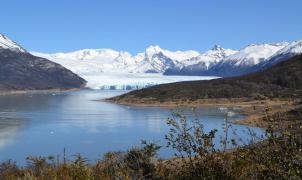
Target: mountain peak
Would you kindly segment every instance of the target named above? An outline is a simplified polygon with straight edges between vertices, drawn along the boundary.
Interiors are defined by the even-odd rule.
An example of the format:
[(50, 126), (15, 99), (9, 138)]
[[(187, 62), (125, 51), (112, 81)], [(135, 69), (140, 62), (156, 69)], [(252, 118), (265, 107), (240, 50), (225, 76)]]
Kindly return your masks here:
[(223, 48), (219, 45), (215, 44), (211, 50), (222, 50)]
[(22, 47), (15, 42), (10, 39), (4, 35), (0, 33), (0, 48), (13, 50), (14, 51), (23, 52), (21, 53), (26, 53), (27, 51)]
[(152, 45), (147, 48), (146, 49), (147, 54), (148, 53), (153, 53), (151, 54), (162, 52), (160, 51), (164, 51), (157, 45)]

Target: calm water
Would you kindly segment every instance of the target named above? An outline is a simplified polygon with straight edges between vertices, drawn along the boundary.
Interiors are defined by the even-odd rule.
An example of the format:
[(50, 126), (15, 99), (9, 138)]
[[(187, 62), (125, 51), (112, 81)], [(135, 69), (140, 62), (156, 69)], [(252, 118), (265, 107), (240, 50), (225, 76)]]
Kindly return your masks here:
[[(0, 96), (0, 161), (11, 159), (15, 160), (20, 164), (25, 164), (25, 158), (29, 155), (62, 155), (64, 147), (69, 157), (75, 154), (80, 153), (92, 161), (101, 157), (104, 152), (120, 150), (124, 150), (133, 146), (139, 146), (141, 140), (153, 141), (165, 145), (164, 135), (169, 130), (164, 121), (171, 116), (172, 109), (149, 107), (132, 107), (103, 102), (94, 101), (94, 100), (121, 94), (126, 91), (101, 91), (83, 90), (78, 92), (56, 93), (28, 94), (18, 95)], [(197, 114), (203, 120), (206, 130), (215, 128), (221, 131), (217, 132), (222, 135), (222, 129), (225, 112), (217, 108), (201, 108), (197, 110)], [(233, 125), (233, 128), (237, 129), (237, 136), (247, 142), (247, 127), (239, 125)], [(165, 158), (172, 155), (172, 151), (168, 149), (164, 148), (160, 151), (160, 156)], [(192, 118), (192, 112), (189, 108), (183, 110), (187, 116)], [(243, 117), (234, 109), (235, 115), (231, 118), (238, 119)], [(252, 128), (258, 134), (262, 133), (262, 129)]]

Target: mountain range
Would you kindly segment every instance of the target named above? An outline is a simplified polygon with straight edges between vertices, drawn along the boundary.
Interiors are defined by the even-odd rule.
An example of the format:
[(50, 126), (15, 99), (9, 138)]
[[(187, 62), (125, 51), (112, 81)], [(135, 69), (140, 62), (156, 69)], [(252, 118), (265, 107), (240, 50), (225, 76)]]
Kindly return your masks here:
[(36, 52), (32, 52), (34, 55), (46, 58), (62, 65), (78, 74), (86, 74), (98, 72), (111, 73), (117, 72), (132, 73), (160, 73), (166, 75), (218, 76), (222, 77), (237, 76), (267, 68), (276, 63), (302, 53), (302, 41), (295, 41), (293, 42), (285, 42), (270, 44), (255, 44), (249, 45), (239, 50), (226, 49), (217, 45), (205, 52), (200, 52), (191, 50), (187, 51), (171, 51), (163, 49), (156, 45), (148, 47), (144, 52), (133, 55), (125, 51), (117, 51), (110, 49), (87, 49), (65, 53), (57, 53), (51, 54)]

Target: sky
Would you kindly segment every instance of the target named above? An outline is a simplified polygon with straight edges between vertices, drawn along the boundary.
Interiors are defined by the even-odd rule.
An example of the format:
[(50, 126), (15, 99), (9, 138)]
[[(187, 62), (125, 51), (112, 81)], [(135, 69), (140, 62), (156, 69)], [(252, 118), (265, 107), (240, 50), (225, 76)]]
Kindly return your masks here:
[(175, 50), (190, 50), (205, 51), (218, 44), (226, 48), (239, 49), (251, 43), (270, 43), (284, 41), (292, 41), (302, 39), (302, 15), (301, 10), (302, 0), (21, 0), (1, 1), (0, 14), (1, 19), (0, 26), (0, 33), (4, 34), (20, 44), (28, 50), (51, 53), (72, 51), (81, 49), (96, 48), (109, 48), (117, 50), (129, 51), (133, 54), (144, 51), (149, 45), (158, 45), (164, 49)]

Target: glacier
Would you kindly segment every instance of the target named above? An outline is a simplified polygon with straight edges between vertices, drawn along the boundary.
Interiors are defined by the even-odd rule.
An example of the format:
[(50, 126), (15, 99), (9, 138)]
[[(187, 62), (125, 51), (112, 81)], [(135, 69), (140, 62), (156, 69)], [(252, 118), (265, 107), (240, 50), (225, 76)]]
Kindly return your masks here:
[(140, 89), (160, 84), (170, 83), (184, 81), (205, 80), (209, 80), (214, 79), (220, 77), (210, 76), (165, 76), (159, 73), (93, 73), (89, 74), (84, 74), (80, 76), (85, 79), (88, 83), (87, 84), (87, 88), (98, 90), (133, 90)]

